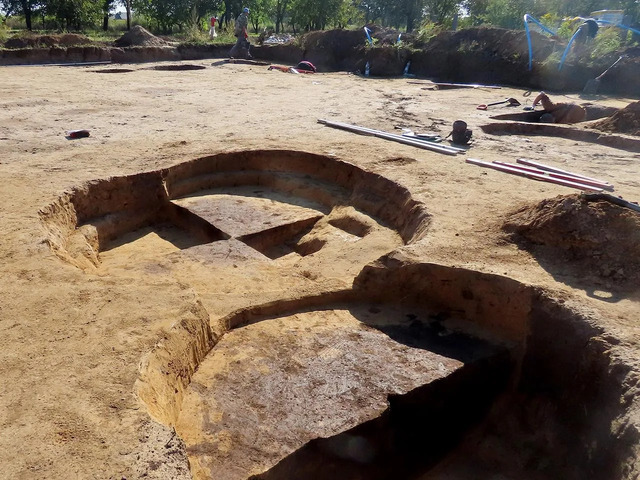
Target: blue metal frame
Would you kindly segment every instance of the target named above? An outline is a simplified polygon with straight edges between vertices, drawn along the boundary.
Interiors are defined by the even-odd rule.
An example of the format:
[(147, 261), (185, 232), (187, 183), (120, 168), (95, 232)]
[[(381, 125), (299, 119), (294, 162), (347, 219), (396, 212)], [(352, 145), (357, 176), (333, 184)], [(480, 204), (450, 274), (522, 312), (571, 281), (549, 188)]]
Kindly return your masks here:
[[(554, 32), (545, 26), (539, 21), (529, 14), (524, 14), (524, 24), (528, 45), (528, 52), (529, 56), (528, 69), (530, 72), (532, 69), (532, 44), (529, 26), (529, 22), (532, 21), (538, 25), (542, 30), (552, 35), (556, 35), (556, 32)], [(579, 31), (579, 28), (571, 37), (566, 48), (565, 48), (558, 67), (559, 72), (561, 70), (572, 45)], [(598, 24), (615, 26), (635, 33), (640, 35), (640, 31), (622, 24), (612, 22), (604, 20), (595, 19)]]
[(556, 35), (556, 32), (554, 32), (548, 28), (535, 18), (528, 14), (524, 14), (524, 23), (528, 44), (528, 51), (529, 57), (528, 70), (531, 71), (532, 69), (532, 45), (530, 32), (529, 25), (529, 21), (533, 21), (535, 23), (544, 31), (545, 31), (551, 35)]

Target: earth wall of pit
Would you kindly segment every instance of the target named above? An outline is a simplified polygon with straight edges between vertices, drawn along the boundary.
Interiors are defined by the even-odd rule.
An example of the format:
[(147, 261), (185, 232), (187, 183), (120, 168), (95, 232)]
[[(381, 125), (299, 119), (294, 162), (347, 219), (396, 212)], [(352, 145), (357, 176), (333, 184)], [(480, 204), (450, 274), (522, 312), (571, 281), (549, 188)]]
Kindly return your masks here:
[[(298, 43), (282, 45), (256, 45), (251, 48), (252, 55), (258, 60), (294, 65), (303, 60), (312, 61), (321, 72), (335, 71), (363, 72), (369, 62), (371, 77), (386, 77), (401, 76), (409, 63), (409, 73), (415, 76), (429, 78), (435, 81), (510, 85), (534, 89), (547, 89), (555, 91), (582, 91), (586, 83), (598, 76), (615, 61), (618, 55), (614, 52), (588, 64), (569, 55), (562, 69), (558, 70), (558, 62), (548, 61), (552, 54), (562, 54), (566, 45), (532, 32), (533, 69), (528, 68), (528, 47), (524, 31), (507, 30), (496, 28), (473, 28), (453, 32), (444, 32), (423, 44), (383, 44), (369, 48), (361, 31), (336, 30), (323, 32), (312, 32), (302, 37)], [(232, 45), (203, 45), (183, 44), (178, 46), (135, 46), (122, 48), (94, 46), (6, 49), (0, 49), (0, 65), (60, 64), (101, 62), (130, 63), (165, 61), (182, 61), (227, 58)], [(640, 73), (639, 49), (630, 48), (624, 61), (607, 73), (599, 85), (599, 92), (640, 98), (640, 83), (634, 81)]]

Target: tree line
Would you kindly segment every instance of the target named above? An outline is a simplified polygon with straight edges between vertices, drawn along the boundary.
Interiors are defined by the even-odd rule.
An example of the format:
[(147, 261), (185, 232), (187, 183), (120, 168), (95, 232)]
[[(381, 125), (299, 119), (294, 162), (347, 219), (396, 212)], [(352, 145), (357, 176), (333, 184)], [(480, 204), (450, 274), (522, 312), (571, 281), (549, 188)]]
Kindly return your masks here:
[[(232, 23), (244, 6), (250, 8), (250, 23), (255, 33), (266, 27), (278, 33), (286, 30), (296, 32), (336, 28), (373, 23), (410, 32), (426, 24), (449, 26), (460, 21), (460, 26), (491, 25), (509, 28), (522, 28), (523, 14), (528, 13), (547, 22), (553, 22), (568, 16), (588, 16), (594, 10), (624, 10), (626, 25), (637, 27), (640, 11), (640, 0), (0, 0), (0, 18), (4, 21), (10, 16), (23, 16), (28, 30), (43, 28), (71, 31), (79, 31), (98, 28), (108, 29), (110, 14), (123, 5), (129, 13), (132, 9), (138, 17), (144, 17), (158, 32), (169, 33), (194, 25), (199, 25), (210, 16), (216, 15), (223, 25)], [(127, 14), (127, 28), (130, 28), (130, 15)]]

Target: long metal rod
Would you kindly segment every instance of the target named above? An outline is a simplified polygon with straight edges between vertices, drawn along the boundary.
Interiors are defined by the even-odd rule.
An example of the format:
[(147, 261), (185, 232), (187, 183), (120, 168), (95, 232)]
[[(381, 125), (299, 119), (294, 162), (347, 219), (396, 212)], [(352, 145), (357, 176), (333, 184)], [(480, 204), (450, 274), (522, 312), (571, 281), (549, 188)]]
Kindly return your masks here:
[(566, 174), (562, 174), (543, 170), (538, 168), (498, 161), (493, 161), (493, 163), (521, 170), (539, 174), (570, 181), (577, 181), (580, 183), (608, 190), (613, 190), (613, 186), (609, 184), (582, 178), (578, 178), (574, 176)]
[(584, 175), (553, 167), (537, 162), (525, 159), (517, 159), (516, 162), (521, 164), (530, 166), (535, 167), (539, 169), (561, 174), (568, 175), (578, 178), (583, 179), (589, 180), (600, 183), (606, 185), (613, 186), (608, 182), (590, 177)]
[(462, 149), (429, 143), (425, 141), (409, 139), (400, 135), (391, 134), (381, 131), (339, 122), (333, 122), (328, 120), (318, 119), (318, 122), (330, 127), (341, 129), (365, 135), (370, 135), (416, 147), (450, 155), (456, 155), (465, 151)]
[(502, 87), (498, 85), (469, 84), (459, 83), (437, 82), (430, 81), (430, 83), (422, 82), (410, 81), (406, 83), (423, 85), (436, 87), (441, 86), (455, 88), (472, 88), (476, 89), (480, 88), (493, 89), (501, 89)]
[[(377, 136), (381, 134), (381, 138), (401, 140), (404, 144), (404, 140), (408, 140), (406, 136), (386, 132), (356, 125), (349, 124), (342, 122), (335, 122), (324, 120), (317, 120), (321, 123), (327, 124), (331, 123), (338, 128), (342, 128), (360, 133), (368, 134)], [(456, 152), (457, 153), (463, 153), (467, 150), (459, 148), (440, 144), (425, 139), (409, 138), (410, 141), (415, 142), (419, 142), (434, 146), (440, 149), (444, 149)]]
[(591, 194), (582, 194), (587, 201), (593, 201), (602, 200), (607, 201), (614, 204), (631, 209), (635, 211), (640, 212), (640, 205), (630, 202), (618, 197), (615, 197), (612, 195), (604, 193), (595, 193)]
[(602, 189), (588, 185), (572, 181), (564, 180), (544, 175), (528, 172), (514, 168), (475, 159), (468, 158), (465, 162), (483, 167), (490, 168), (504, 172), (533, 179), (556, 184), (569, 187), (597, 192), (602, 192)]

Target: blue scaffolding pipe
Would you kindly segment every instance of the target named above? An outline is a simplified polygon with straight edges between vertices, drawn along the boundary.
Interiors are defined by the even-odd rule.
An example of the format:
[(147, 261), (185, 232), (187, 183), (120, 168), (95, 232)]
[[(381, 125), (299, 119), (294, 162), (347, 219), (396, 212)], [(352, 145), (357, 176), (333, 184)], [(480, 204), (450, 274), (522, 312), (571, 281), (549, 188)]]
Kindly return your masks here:
[(562, 70), (563, 65), (573, 43), (576, 37), (579, 33), (581, 29), (578, 28), (571, 37), (569, 41), (567, 46), (564, 51), (559, 64), (558, 71)]
[(556, 35), (556, 33), (551, 30), (544, 25), (532, 16), (528, 14), (524, 14), (524, 23), (525, 29), (528, 45), (528, 51), (529, 57), (528, 70), (531, 71), (532, 69), (532, 44), (529, 26), (529, 21), (532, 21), (538, 25), (542, 30), (552, 35)]
[(614, 26), (631, 31), (639, 35), (640, 35), (640, 31), (631, 27), (622, 24), (611, 22), (604, 20), (597, 20), (597, 22), (606, 25), (610, 25)]
[[(535, 18), (528, 14), (524, 14), (524, 24), (528, 45), (528, 51), (529, 57), (528, 70), (532, 71), (532, 59), (533, 55), (532, 50), (532, 44), (529, 26), (529, 22), (531, 21), (538, 25), (542, 30), (552, 35), (556, 35), (556, 32), (554, 32), (548, 28)], [(558, 70), (561, 70), (572, 45), (580, 29), (577, 29), (570, 39), (567, 46), (564, 51), (559, 64)], [(640, 35), (640, 30), (635, 29), (622, 24), (612, 22), (604, 20), (596, 19), (599, 24), (610, 25), (630, 31), (634, 32), (636, 34)]]
[(369, 29), (366, 27), (364, 27), (364, 31), (366, 35), (367, 39), (371, 46), (373, 46), (373, 41), (370, 35), (370, 29)]
[[(640, 31), (624, 25), (604, 20), (596, 20), (599, 24), (608, 25), (614, 26), (631, 31), (637, 34), (640, 34)], [(572, 36), (564, 52), (559, 65), (558, 70), (560, 71), (562, 68), (571, 46), (575, 38), (579, 31), (579, 28)]]

